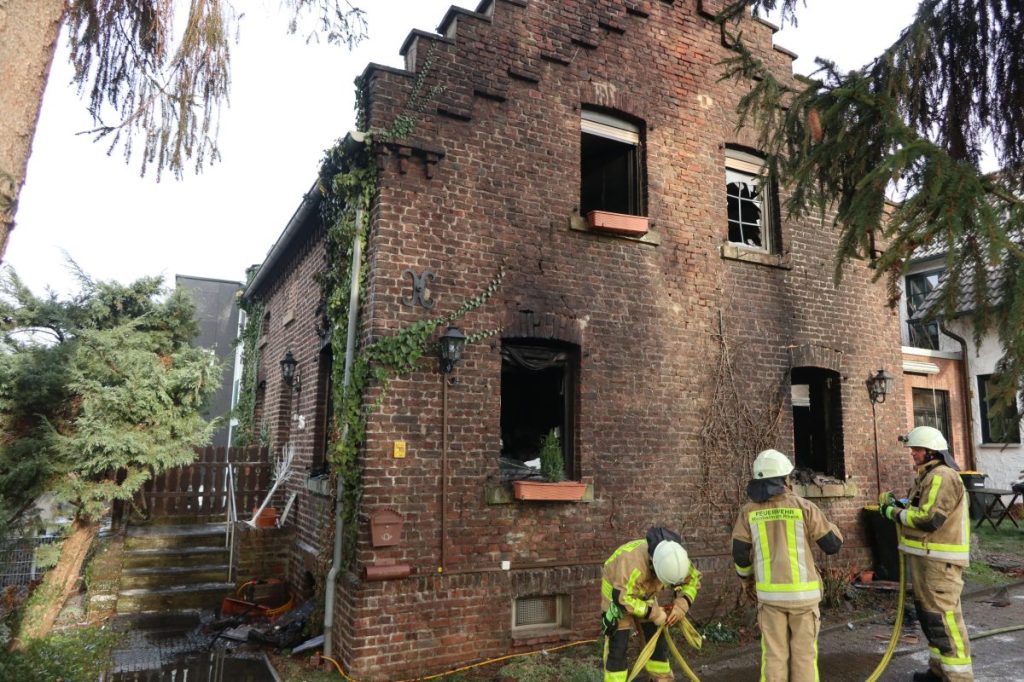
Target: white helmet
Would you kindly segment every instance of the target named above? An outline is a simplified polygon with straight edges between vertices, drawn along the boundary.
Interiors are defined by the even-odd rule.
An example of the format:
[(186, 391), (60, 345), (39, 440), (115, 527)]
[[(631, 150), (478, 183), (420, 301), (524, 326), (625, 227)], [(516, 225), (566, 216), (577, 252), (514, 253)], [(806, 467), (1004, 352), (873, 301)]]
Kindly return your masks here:
[(923, 448), (939, 452), (948, 450), (948, 444), (945, 438), (940, 431), (933, 427), (927, 426), (918, 426), (909, 432), (904, 441), (905, 445), (912, 448), (916, 447)]
[(794, 468), (788, 457), (784, 454), (774, 449), (767, 449), (758, 454), (753, 463), (752, 470), (754, 479), (762, 479), (788, 476)]
[(652, 559), (655, 574), (662, 583), (672, 586), (679, 584), (689, 576), (690, 562), (686, 551), (677, 541), (663, 540), (655, 547)]

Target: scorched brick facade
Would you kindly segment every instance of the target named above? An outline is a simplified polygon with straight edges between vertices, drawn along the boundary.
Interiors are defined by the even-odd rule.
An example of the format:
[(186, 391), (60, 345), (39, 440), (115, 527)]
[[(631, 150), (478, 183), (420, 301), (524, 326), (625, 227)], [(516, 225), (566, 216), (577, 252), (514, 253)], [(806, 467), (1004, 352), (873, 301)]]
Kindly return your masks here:
[[(842, 528), (848, 542), (839, 560), (855, 567), (869, 563), (859, 514), (877, 496), (872, 414), (863, 381), (873, 370), (900, 367), (899, 322), (867, 262), (852, 263), (838, 288), (831, 281), (837, 235), (826, 220), (782, 221), (779, 198), (745, 170), (758, 159), (750, 133), (737, 133), (734, 108), (746, 85), (719, 79), (728, 53), (708, 2), (487, 0), (475, 12), (452, 8), (434, 35), (414, 31), (403, 46), (407, 71), (370, 65), (361, 80), (368, 128), (386, 131), (401, 114), (416, 120), (411, 135), (372, 148), (379, 181), (370, 218), (360, 345), (419, 320), (453, 311), (505, 271), (495, 297), (456, 322), (466, 334), (501, 330), (467, 347), (446, 388), (435, 357), (391, 383), (370, 419), (363, 449), (357, 554), (339, 582), (334, 646), (347, 671), (362, 680), (389, 680), (597, 634), (600, 564), (615, 547), (656, 523), (677, 529), (705, 577), (696, 615), (736, 603), (728, 536), (750, 460), (742, 419), (753, 414), (765, 427), (761, 436), (821, 475), (804, 488)], [(302, 467), (315, 469), (322, 452), (326, 387), (314, 274), (326, 264), (314, 193), (307, 197), (246, 294), (265, 303), (270, 314), (260, 368), (266, 378), (259, 410), (277, 448), (291, 441)], [(519, 392), (556, 403), (570, 476), (590, 486), (581, 502), (517, 501), (498, 458), (517, 436), (509, 411), (514, 377), (526, 377)], [(309, 590), (330, 552), (331, 500), (302, 476), (288, 484), (298, 494), (289, 578)], [(882, 488), (906, 484), (910, 475), (895, 435), (905, 430), (905, 409), (898, 399), (876, 406)], [(616, 201), (608, 177), (631, 183), (614, 213), (638, 214), (642, 230), (630, 236), (590, 228), (581, 208), (589, 200)], [(792, 55), (772, 46), (772, 26), (747, 20), (745, 38), (779, 74), (790, 74)], [(368, 519), (381, 510), (395, 511), (403, 523), (397, 544), (373, 546)], [(434, 274), (428, 285), (433, 310), (402, 302), (413, 294), (409, 272)], [(290, 349), (300, 363), (301, 389), (283, 385), (276, 362)], [(553, 373), (561, 383), (551, 398), (531, 371)], [(542, 358), (545, 369), (520, 369), (519, 352)], [(710, 444), (737, 432), (736, 450)], [(516, 615), (537, 627), (515, 626)], [(723, 373), (723, 347), (732, 361)]]

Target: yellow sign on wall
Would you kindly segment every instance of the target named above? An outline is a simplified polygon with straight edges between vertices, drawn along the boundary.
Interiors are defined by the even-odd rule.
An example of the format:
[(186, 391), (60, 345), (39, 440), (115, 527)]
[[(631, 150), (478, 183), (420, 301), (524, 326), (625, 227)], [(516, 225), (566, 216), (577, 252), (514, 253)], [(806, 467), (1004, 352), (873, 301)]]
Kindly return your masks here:
[(393, 454), (394, 458), (403, 458), (406, 456), (406, 452), (407, 446), (406, 441), (402, 440), (396, 440), (394, 444)]

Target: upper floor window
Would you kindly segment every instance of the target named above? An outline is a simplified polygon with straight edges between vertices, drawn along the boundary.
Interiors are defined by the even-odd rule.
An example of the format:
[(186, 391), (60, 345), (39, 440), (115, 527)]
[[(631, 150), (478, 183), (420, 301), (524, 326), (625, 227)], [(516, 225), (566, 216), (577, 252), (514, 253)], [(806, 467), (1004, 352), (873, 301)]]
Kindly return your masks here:
[(791, 373), (791, 389), (793, 413), (795, 463), (797, 467), (805, 468), (841, 479), (845, 478), (844, 446), (842, 422), (842, 407), (840, 375), (832, 370), (814, 367), (794, 367)]
[(594, 210), (640, 216), (646, 213), (644, 193), (644, 164), (642, 150), (642, 130), (639, 124), (598, 111), (583, 109), (581, 117), (581, 214), (585, 215)]
[(905, 279), (908, 345), (914, 347), (935, 350), (939, 350), (939, 330), (937, 321), (922, 322), (913, 320), (914, 314), (918, 311), (928, 295), (937, 285), (943, 269), (929, 271), (907, 275)]
[(728, 242), (771, 253), (776, 252), (771, 195), (766, 180), (761, 174), (764, 165), (763, 160), (753, 154), (731, 148), (725, 148), (726, 189), (728, 212)]
[(993, 395), (995, 382), (998, 375), (978, 375), (978, 395), (982, 436), (982, 443), (1020, 443), (1020, 421), (1021, 417), (1016, 404), (999, 407)]

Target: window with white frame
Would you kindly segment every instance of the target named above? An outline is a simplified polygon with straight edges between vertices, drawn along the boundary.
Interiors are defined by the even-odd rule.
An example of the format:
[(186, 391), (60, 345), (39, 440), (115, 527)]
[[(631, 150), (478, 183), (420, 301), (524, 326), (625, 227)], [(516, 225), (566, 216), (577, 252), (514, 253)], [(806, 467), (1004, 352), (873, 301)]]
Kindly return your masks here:
[(641, 216), (646, 214), (644, 195), (644, 169), (641, 126), (637, 123), (596, 110), (584, 109), (581, 114), (581, 214), (585, 215), (594, 210), (623, 214)]
[(731, 148), (725, 148), (726, 189), (728, 212), (728, 242), (771, 253), (777, 252), (772, 221), (773, 209), (767, 180), (760, 175), (763, 168), (763, 160), (754, 154)]

